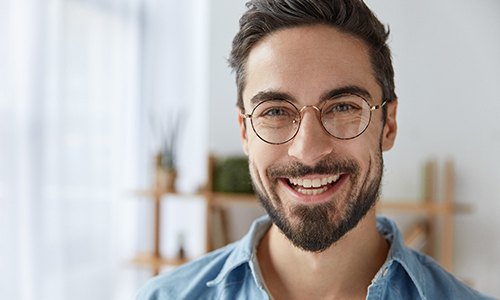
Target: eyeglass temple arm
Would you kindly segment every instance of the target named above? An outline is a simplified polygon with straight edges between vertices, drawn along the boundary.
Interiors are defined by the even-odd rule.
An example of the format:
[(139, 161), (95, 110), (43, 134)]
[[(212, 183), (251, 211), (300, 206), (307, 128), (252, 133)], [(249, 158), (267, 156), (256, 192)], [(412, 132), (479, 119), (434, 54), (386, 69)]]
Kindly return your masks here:
[[(244, 114), (244, 113), (240, 111), (240, 113), (239, 113), (242, 118), (247, 119), (251, 119), (251, 114)], [(247, 125), (246, 121), (245, 123), (244, 121), (243, 124), (246, 130)]]
[(370, 107), (370, 111), (373, 111), (381, 108), (386, 105), (386, 104), (388, 101), (389, 100), (385, 100), (379, 105), (374, 105)]
[(240, 116), (246, 119), (249, 119), (253, 116), (251, 114), (247, 114), (240, 112)]

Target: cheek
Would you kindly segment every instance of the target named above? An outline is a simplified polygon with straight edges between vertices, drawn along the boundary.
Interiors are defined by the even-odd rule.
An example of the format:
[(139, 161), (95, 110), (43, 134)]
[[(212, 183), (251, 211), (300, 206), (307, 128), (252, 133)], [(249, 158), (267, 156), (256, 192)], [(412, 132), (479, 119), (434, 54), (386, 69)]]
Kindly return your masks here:
[[(365, 160), (366, 162), (368, 158), (372, 161), (380, 155), (382, 143), (382, 121), (377, 122), (373, 122), (373, 117), (372, 121), (366, 131), (360, 136), (362, 143), (361, 147), (364, 151)], [(378, 119), (378, 115), (374, 117)]]
[(358, 163), (361, 168), (361, 172), (364, 174), (363, 177), (369, 176), (371, 174), (368, 174), (370, 166), (374, 164), (379, 158), (381, 152), (380, 151), (381, 144), (380, 143), (380, 133), (377, 128), (377, 130), (369, 130), (365, 131), (362, 135), (357, 138), (350, 141), (345, 150), (349, 153), (349, 156), (357, 160)]
[(377, 130), (370, 131), (365, 140), (363, 148), (366, 150), (360, 155), (363, 155), (363, 164), (365, 164), (363, 167), (365, 170), (367, 178), (373, 176), (379, 172), (377, 165), (378, 165), (381, 158), (381, 129), (377, 127)]
[(262, 141), (256, 136), (252, 133), (253, 134), (249, 134), (248, 143), (248, 155), (249, 159), (253, 165), (253, 172), (258, 172), (258, 174), (252, 174), (257, 175), (263, 180), (266, 185), (267, 178), (266, 171), (269, 167), (285, 158), (287, 153), (285, 147), (282, 145), (271, 145), (266, 143)]
[(373, 116), (370, 125), (362, 135), (368, 147), (379, 150), (381, 144), (382, 128), (381, 129), (382, 124), (380, 120), (380, 122), (373, 122)]

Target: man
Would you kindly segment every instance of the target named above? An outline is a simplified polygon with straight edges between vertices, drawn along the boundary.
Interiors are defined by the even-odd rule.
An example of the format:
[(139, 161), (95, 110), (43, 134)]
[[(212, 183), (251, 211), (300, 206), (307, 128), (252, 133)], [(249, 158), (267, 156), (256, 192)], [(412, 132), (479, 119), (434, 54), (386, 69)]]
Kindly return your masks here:
[(471, 289), (440, 268), (433, 260), (405, 247), (394, 223), (384, 218), (376, 218), (374, 205), (378, 196), (383, 167), (382, 153), (393, 146), (397, 128), (396, 117), (397, 105), (390, 52), (386, 43), (388, 32), (361, 0), (251, 0), (240, 22), (240, 29), (233, 42), (230, 64), (235, 71), (238, 89), (238, 117), (244, 151), (247, 155), (255, 192), (269, 215), (255, 221), (247, 235), (237, 242), (152, 280), (139, 292), (139, 299), (480, 299), (487, 298)]

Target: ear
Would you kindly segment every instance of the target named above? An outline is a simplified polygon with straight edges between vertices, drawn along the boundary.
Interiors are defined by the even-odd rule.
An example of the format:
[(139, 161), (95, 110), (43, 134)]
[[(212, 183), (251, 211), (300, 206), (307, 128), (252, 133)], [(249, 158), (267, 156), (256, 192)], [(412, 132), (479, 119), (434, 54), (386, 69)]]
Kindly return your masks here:
[(240, 130), (240, 136), (244, 153), (248, 156), (248, 139), (247, 132), (246, 119), (241, 115), (241, 111), (240, 108), (238, 108), (236, 109), (237, 113), (237, 119), (239, 124)]
[(393, 147), (397, 133), (397, 123), (396, 116), (398, 103), (396, 98), (395, 100), (391, 101), (386, 104), (387, 108), (387, 113), (382, 135), (382, 150), (385, 151), (389, 150)]

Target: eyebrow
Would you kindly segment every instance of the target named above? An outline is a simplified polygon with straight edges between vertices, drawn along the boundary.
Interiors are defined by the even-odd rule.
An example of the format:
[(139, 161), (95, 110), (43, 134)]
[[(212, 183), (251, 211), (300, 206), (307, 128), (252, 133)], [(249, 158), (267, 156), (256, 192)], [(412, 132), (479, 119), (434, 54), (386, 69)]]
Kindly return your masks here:
[[(343, 94), (355, 94), (367, 98), (367, 100), (371, 100), (371, 96), (369, 92), (364, 88), (354, 85), (349, 86), (344, 86), (340, 87), (330, 90), (323, 94), (320, 98), (320, 103), (325, 101), (336, 97)], [(274, 90), (268, 90), (259, 92), (250, 99), (250, 104), (253, 106), (263, 101), (272, 100), (287, 100), (291, 102), (297, 103), (296, 99), (288, 93)]]
[(278, 91), (269, 90), (267, 91), (262, 91), (253, 96), (250, 100), (250, 104), (255, 105), (263, 101), (272, 100), (288, 100), (292, 102), (296, 102), (296, 101), (290, 94)]
[(369, 92), (364, 88), (357, 86), (352, 85), (350, 86), (345, 86), (337, 88), (336, 88), (325, 93), (320, 97), (320, 102), (322, 102), (336, 97), (343, 94), (353, 94), (366, 98), (367, 100), (371, 100), (371, 96)]

